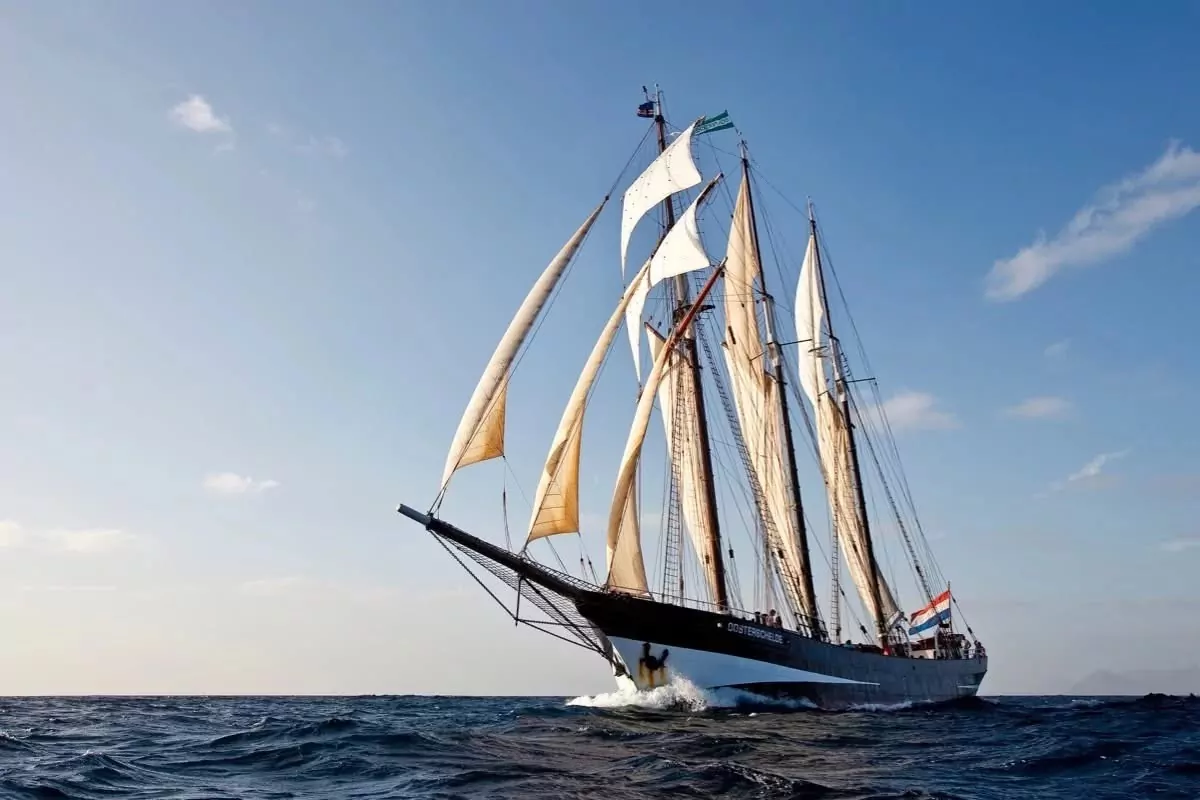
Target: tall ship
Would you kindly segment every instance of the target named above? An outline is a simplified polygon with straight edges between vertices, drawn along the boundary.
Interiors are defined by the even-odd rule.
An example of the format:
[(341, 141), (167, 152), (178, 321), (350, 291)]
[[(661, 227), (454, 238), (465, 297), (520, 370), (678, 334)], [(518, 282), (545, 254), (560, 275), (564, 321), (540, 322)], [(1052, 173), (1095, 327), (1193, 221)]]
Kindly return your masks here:
[[(426, 512), (401, 504), (398, 512), (422, 525), (514, 620), (594, 652), (609, 665), (620, 687), (648, 690), (682, 679), (704, 689), (732, 687), (763, 696), (805, 700), (821, 708), (950, 700), (975, 695), (987, 671), (987, 657), (934, 557), (916, 512), (876, 380), (871, 375), (847, 310), (835, 319), (833, 298), (846, 305), (810, 201), (790, 228), (808, 241), (792, 275), (772, 244), (787, 231), (762, 211), (766, 180), (727, 112), (673, 128), (656, 88), (636, 110), (648, 123), (641, 143), (615, 183), (534, 282), (486, 365), (453, 438), (436, 498)], [(495, 528), (468, 532), (441, 515), (455, 473), (506, 456), (507, 396), (537, 355), (536, 335), (582, 248), (620, 186), (632, 175), (621, 196), (619, 246), (601, 252), (616, 299), (570, 393), (537, 478), (523, 544), (511, 545), (507, 489), (497, 507)], [(613, 480), (581, 482), (584, 431), (602, 373), (628, 398), (627, 433), (607, 428), (597, 443), (625, 434)], [(561, 348), (551, 347), (548, 370), (564, 370)], [(579, 568), (568, 568), (560, 550), (579, 548)], [(718, 169), (722, 155), (737, 164), (734, 182)], [(604, 569), (598, 572), (589, 553), (604, 542)], [(706, 180), (698, 156), (718, 163)], [(581, 514), (581, 496), (604, 513)], [(628, 338), (633, 370), (623, 353), (616, 341)], [(770, 276), (766, 250), (776, 253)], [(663, 469), (649, 466), (657, 452)]]

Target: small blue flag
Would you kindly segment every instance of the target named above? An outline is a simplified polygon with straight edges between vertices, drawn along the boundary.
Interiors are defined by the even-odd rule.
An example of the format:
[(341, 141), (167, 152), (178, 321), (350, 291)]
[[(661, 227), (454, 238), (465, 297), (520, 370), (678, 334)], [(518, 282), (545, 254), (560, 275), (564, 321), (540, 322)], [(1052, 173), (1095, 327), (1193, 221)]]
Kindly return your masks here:
[(637, 116), (642, 117), (653, 118), (655, 115), (654, 111), (655, 107), (655, 103), (651, 100), (639, 105), (637, 111)]

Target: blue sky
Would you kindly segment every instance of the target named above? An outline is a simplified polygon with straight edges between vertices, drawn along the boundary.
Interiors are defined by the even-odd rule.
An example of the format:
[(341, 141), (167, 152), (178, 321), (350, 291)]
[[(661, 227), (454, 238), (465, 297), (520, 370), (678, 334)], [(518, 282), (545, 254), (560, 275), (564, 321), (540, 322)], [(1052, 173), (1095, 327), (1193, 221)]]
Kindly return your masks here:
[[(729, 108), (769, 180), (797, 202), (811, 194), (895, 423), (913, 491), (940, 560), (994, 661), (988, 691), (1051, 691), (1098, 667), (1188, 666), (1195, 658), (1200, 495), (1196, 297), (1199, 293), (1200, 109), (1185, 82), (1200, 69), (1197, 3), (1079, 7), (765, 3), (752, 15), (715, 3), (522, 3), (521, 14), (487, 3), (239, 4), (145, 3), (57, 6), (29, 2), (0, 5), (0, 442), (0, 614), (14, 646), (3, 692), (582, 692), (608, 688), (605, 666), (556, 642), (511, 628), (428, 537), (393, 513), (395, 503), (429, 504), (459, 415), (495, 342), (536, 275), (607, 189), (645, 130), (633, 113), (643, 84), (662, 83), (676, 123)], [(546, 356), (517, 374), (510, 404), (510, 475), (529, 495), (563, 401), (620, 287), (614, 206), (583, 253), (542, 336)], [(603, 513), (628, 419), (628, 387), (616, 387), (588, 424), (585, 511)], [(496, 539), (502, 467), (482, 464), (456, 477), (446, 514)], [(788, 239), (793, 277), (804, 241), (800, 219), (776, 198), (771, 212)], [(509, 655), (498, 666), (460, 657), (466, 644)], [(514, 500), (514, 528), (522, 528), (528, 509)], [(629, 367), (619, 343), (612, 375)], [(1118, 631), (1122, 645), (1096, 645)]]

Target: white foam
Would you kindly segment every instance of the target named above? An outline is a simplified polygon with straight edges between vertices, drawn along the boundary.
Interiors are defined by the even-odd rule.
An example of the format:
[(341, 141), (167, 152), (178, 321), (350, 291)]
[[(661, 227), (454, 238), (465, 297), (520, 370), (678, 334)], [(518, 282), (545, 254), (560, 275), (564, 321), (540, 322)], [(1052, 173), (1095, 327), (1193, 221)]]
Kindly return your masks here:
[(891, 704), (868, 703), (860, 704), (853, 704), (847, 707), (846, 711), (863, 712), (892, 712), (910, 709), (919, 704), (912, 701), (904, 701), (899, 703)]
[(803, 699), (777, 699), (734, 688), (702, 689), (684, 678), (675, 677), (666, 685), (643, 691), (636, 690), (630, 682), (623, 682), (617, 691), (591, 696), (576, 697), (566, 703), (571, 706), (612, 709), (637, 708), (652, 710), (675, 710), (702, 711), (714, 709), (728, 709), (744, 707), (763, 707), (797, 709), (816, 708), (813, 704)]

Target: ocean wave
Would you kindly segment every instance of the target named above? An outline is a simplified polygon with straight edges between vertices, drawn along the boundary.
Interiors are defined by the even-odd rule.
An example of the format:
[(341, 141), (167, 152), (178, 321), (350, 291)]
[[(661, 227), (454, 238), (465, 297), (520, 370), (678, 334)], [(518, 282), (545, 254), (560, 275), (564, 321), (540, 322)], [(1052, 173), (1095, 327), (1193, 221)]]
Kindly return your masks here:
[(1195, 800), (1200, 772), (1200, 701), (1187, 697), (1095, 698), (989, 698), (934, 706), (876, 707), (843, 713), (812, 712), (805, 704), (779, 701), (736, 690), (704, 691), (683, 681), (643, 692), (629, 690), (574, 698), (301, 698), (0, 699), (6, 728), (0, 735), (0, 797), (100, 800), (115, 798), (415, 798), (495, 798), (499, 800), (694, 797), (974, 800), (1068, 800), (1144, 796)]

